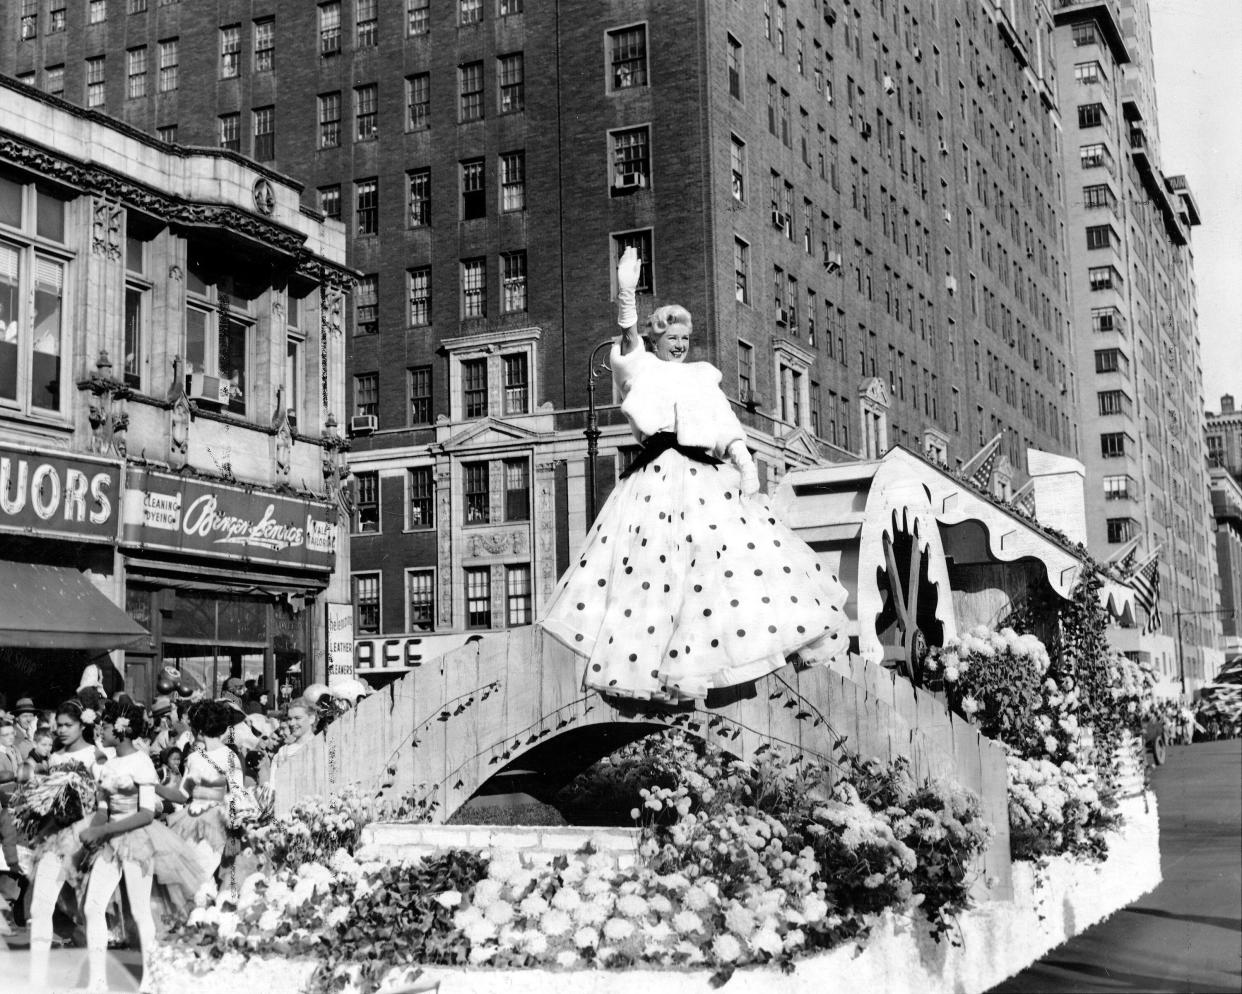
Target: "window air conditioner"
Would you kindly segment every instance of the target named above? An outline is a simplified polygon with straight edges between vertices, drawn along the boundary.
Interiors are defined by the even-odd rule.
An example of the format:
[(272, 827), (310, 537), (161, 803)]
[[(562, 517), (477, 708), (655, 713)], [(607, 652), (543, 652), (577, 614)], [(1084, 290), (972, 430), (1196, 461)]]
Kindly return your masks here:
[(921, 62), (922, 58), (922, 52), (920, 46), (916, 45), (913, 48), (913, 56), (916, 62)]
[(951, 212), (947, 207), (944, 211), (944, 219), (945, 223), (952, 224), (952, 217)]
[(376, 415), (366, 414), (352, 416), (350, 420), (350, 434), (354, 436), (365, 435), (370, 434), (376, 431), (378, 426), (378, 420)]
[(891, 94), (895, 92), (895, 84), (891, 76), (885, 75), (883, 78), (883, 87), (886, 93)]
[(195, 372), (190, 374), (188, 394), (192, 401), (223, 405), (227, 405), (230, 399), (230, 386), (229, 381), (223, 378)]
[(774, 228), (783, 232), (787, 229), (789, 222), (787, 215), (782, 211), (778, 209), (772, 209), (772, 223)]
[(787, 326), (789, 322), (789, 312), (787, 308), (782, 307), (777, 309), (777, 314), (776, 321), (778, 325)]
[(951, 275), (946, 275), (945, 280), (945, 288), (951, 295), (957, 292), (957, 281), (955, 277)]
[(838, 251), (830, 251), (825, 259), (824, 266), (827, 271), (831, 273), (840, 272), (842, 268), (842, 254)]
[(614, 179), (614, 189), (623, 190), (627, 190), (645, 188), (647, 184), (646, 176), (640, 172), (629, 172), (621, 174)]

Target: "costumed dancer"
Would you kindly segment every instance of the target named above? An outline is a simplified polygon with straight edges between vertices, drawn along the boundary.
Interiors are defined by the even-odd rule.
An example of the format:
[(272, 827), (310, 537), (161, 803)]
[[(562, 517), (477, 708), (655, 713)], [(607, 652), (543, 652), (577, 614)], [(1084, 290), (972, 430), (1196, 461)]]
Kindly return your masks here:
[(107, 929), (106, 910), (122, 879), (143, 955), (143, 990), (150, 989), (150, 960), (156, 944), (156, 927), (152, 907), (152, 886), (157, 880), (175, 906), (190, 904), (204, 877), (190, 845), (155, 819), (157, 774), (149, 756), (133, 744), (147, 733), (144, 709), (132, 704), (107, 702), (99, 727), (101, 745), (115, 748), (115, 756), (102, 765), (98, 774), (98, 803), (92, 823), (80, 831), (79, 840), (86, 849), (89, 872), (85, 894), (84, 910), (89, 967), (89, 990), (106, 991)]
[(61, 747), (48, 758), (49, 772), (46, 778), (31, 781), (14, 800), (14, 813), (31, 827), (33, 874), (29, 917), (30, 929), (30, 981), (33, 988), (46, 987), (49, 954), (53, 935), (53, 914), (63, 885), (67, 882), (76, 887), (78, 877), (77, 862), (81, 849), (78, 833), (88, 822), (95, 805), (96, 748), (88, 738), (96, 718), (96, 713), (73, 698), (58, 706), (55, 715), (56, 736)]
[(709, 691), (753, 680), (782, 667), (796, 653), (806, 662), (825, 662), (843, 650), (845, 588), (821, 567), (813, 551), (775, 518), (759, 491), (758, 475), (742, 427), (720, 387), (721, 372), (707, 362), (686, 362), (692, 328), (690, 313), (678, 305), (661, 306), (651, 316), (645, 344), (639, 334), (634, 295), (640, 269), (636, 251), (627, 249), (618, 267), (618, 321), (623, 333), (611, 350), (610, 363), (624, 413), (642, 450), (607, 500), (578, 557), (561, 580), (541, 624), (547, 632), (586, 660), (584, 684), (605, 693), (672, 702), (704, 698)]

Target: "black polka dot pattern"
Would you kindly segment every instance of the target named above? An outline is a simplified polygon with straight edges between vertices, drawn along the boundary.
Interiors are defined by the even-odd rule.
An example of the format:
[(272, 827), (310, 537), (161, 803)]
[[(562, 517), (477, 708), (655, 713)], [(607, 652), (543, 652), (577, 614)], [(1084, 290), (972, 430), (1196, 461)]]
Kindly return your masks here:
[(709, 689), (747, 682), (781, 667), (788, 656), (827, 634), (831, 638), (843, 628), (846, 592), (810, 549), (769, 512), (758, 513), (766, 499), (739, 496), (736, 471), (725, 465), (708, 471), (676, 450), (668, 450), (655, 462), (622, 480), (609, 497), (539, 624), (584, 660), (585, 685), (621, 695), (668, 700), (703, 698)]

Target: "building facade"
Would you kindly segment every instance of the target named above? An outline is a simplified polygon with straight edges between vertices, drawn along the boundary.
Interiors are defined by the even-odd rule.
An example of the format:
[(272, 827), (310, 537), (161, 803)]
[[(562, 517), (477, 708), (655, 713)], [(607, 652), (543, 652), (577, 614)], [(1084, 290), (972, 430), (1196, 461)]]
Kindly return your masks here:
[(1223, 468), (1215, 467), (1210, 470), (1212, 504), (1215, 523), (1215, 546), (1220, 582), (1221, 624), (1227, 660), (1242, 656), (1242, 486), (1234, 475)]
[(1081, 457), (1087, 468), (1088, 546), (1103, 559), (1136, 548), (1139, 560), (1159, 549), (1161, 630), (1144, 636), (1141, 627), (1120, 632), (1121, 650), (1145, 654), (1165, 680), (1179, 682), (1186, 693), (1210, 679), (1221, 659), (1217, 575), (1201, 418), (1203, 405), (1191, 229), (1200, 222), (1198, 210), (1184, 177), (1164, 175), (1161, 164), (1148, 0), (1060, 0), (1056, 5), (1055, 53), (1062, 84), (1070, 301), (1080, 392)]
[(1242, 483), (1242, 412), (1235, 409), (1235, 399), (1231, 394), (1221, 396), (1219, 413), (1206, 412), (1206, 440), (1210, 467), (1226, 469), (1238, 482)]
[(999, 433), (1015, 486), (1024, 478), (1026, 448), (1076, 452), (1071, 324), (1061, 286), (1066, 275), (1052, 11), (1044, 4), (797, 0), (553, 5), (512, 0), (291, 2), (101, 0), (87, 5), (41, 0), (6, 7), (0, 69), (164, 137), (237, 150), (303, 177), (306, 205), (346, 223), (350, 264), (363, 274), (346, 319), (355, 501), (351, 541), (356, 631), (381, 637), (363, 648), (362, 665), (398, 669), (427, 649), (483, 630), (529, 623), (539, 612), (588, 524), (591, 479), (601, 502), (634, 450), (604, 379), (600, 381), (598, 459), (586, 464), (593, 348), (614, 332), (611, 274), (621, 250), (634, 244), (644, 260), (639, 311), (677, 300), (694, 314), (693, 358), (715, 362), (746, 426), (767, 487), (791, 465), (877, 455), (884, 444), (901, 443), (958, 466)]
[(148, 698), (161, 665), (174, 664), (214, 692), (232, 675), (292, 690), (325, 674), (325, 605), (348, 600), (348, 545), (338, 524), (344, 446), (331, 415), (344, 405), (343, 295), (352, 284), (342, 226), (302, 207), (297, 183), (228, 151), (185, 149), (6, 78), (0, 78), (0, 295), (4, 329), (0, 350), (0, 531), (5, 532), (0, 570), (8, 590), (0, 610), (0, 691), (52, 706), (75, 690), (83, 665), (108, 661), (106, 682)]

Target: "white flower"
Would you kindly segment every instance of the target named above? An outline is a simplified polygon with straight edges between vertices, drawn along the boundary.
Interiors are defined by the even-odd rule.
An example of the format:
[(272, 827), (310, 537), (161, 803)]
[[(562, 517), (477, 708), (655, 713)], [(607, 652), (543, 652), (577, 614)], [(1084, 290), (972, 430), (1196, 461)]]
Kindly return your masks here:
[(783, 940), (774, 928), (766, 927), (757, 932), (750, 939), (751, 946), (757, 951), (766, 953), (771, 956), (779, 955), (783, 948)]
[(643, 934), (649, 943), (663, 944), (673, 937), (675, 933), (666, 921), (661, 920), (649, 925), (645, 925), (643, 929)]
[(548, 943), (546, 936), (540, 932), (535, 930), (531, 930), (524, 933), (522, 942), (524, 950), (527, 954), (537, 958), (542, 956), (547, 951)]
[(972, 696), (967, 695), (962, 701), (962, 711), (967, 716), (973, 716), (980, 708), (979, 702)]
[(686, 957), (686, 965), (693, 965), (701, 963), (707, 958), (700, 947), (696, 944), (686, 940), (682, 940), (676, 947), (676, 952)]
[(955, 666), (946, 666), (943, 675), (945, 681), (950, 682), (956, 682), (959, 677), (959, 669)]
[(573, 966), (578, 962), (579, 958), (578, 954), (572, 950), (565, 950), (557, 953), (556, 960), (558, 966), (567, 969)]
[(592, 874), (582, 881), (580, 888), (582, 894), (593, 897), (605, 893), (611, 892), (613, 888), (612, 883), (604, 877)]
[(93, 725), (97, 719), (97, 714), (94, 708), (84, 708), (80, 713), (80, 720), (83, 725)]
[(579, 893), (571, 887), (563, 887), (553, 895), (551, 902), (552, 907), (565, 911), (573, 912), (582, 902)]
[[(257, 925), (260, 930), (266, 932), (274, 932), (279, 926), (282, 920), (282, 916), (279, 911), (273, 908), (269, 908), (260, 915)], [(347, 914), (349, 909), (336, 909), (343, 910)]]
[(1055, 755), (1058, 749), (1058, 742), (1054, 737), (1049, 735), (1044, 737), (1044, 746), (1046, 751), (1050, 754)]
[(130, 722), (128, 718), (124, 716), (120, 716), (115, 719), (113, 725), (115, 732), (122, 732), (127, 731), (130, 727)]
[(563, 935), (572, 927), (572, 918), (562, 910), (553, 907), (542, 916), (539, 923), (542, 931), (546, 936), (557, 937)]
[(609, 917), (610, 903), (602, 894), (597, 900), (583, 902), (574, 910), (573, 915), (575, 922), (581, 925), (589, 925), (596, 926), (601, 924)]
[(682, 934), (693, 932), (700, 931), (702, 927), (702, 922), (698, 915), (691, 911), (687, 910), (683, 910), (674, 916), (672, 924), (677, 931)]
[(472, 945), (479, 945), (495, 938), (498, 932), (496, 925), (485, 918), (481, 917), (469, 922), (463, 930), (465, 935)]
[(802, 912), (808, 923), (814, 923), (826, 916), (828, 909), (827, 903), (817, 894), (808, 894), (802, 900)]
[(476, 945), (471, 948), (469, 953), (468, 960), (471, 965), (480, 965), (491, 959), (498, 950), (494, 947)]
[(329, 913), (326, 919), (326, 924), (331, 927), (335, 928), (340, 926), (349, 916), (350, 912), (350, 908), (342, 905), (334, 908)]
[(229, 938), (237, 933), (240, 921), (239, 917), (235, 912), (227, 911), (221, 911), (217, 921), (217, 930), (220, 938)]
[(603, 935), (612, 942), (622, 942), (634, 933), (634, 925), (624, 918), (614, 918), (607, 919), (603, 928)]
[(656, 893), (651, 895), (647, 899), (647, 903), (650, 910), (655, 914), (666, 915), (672, 912), (672, 902), (663, 894)]
[(514, 910), (511, 904), (502, 900), (497, 900), (485, 908), (484, 914), (487, 919), (497, 925), (503, 925), (509, 923), (514, 918)]
[(503, 884), (500, 880), (493, 878), (485, 878), (476, 884), (472, 897), (472, 903), (480, 907), (485, 907), (498, 899), (503, 888)]
[(594, 927), (585, 926), (580, 928), (574, 933), (573, 940), (576, 947), (580, 949), (593, 948), (597, 947), (599, 943), (599, 933)]
[(519, 905), (519, 909), (527, 918), (536, 919), (542, 916), (549, 909), (549, 904), (544, 898), (537, 894), (530, 894), (521, 901)]
[(712, 951), (717, 960), (724, 963), (733, 963), (742, 953), (741, 947), (736, 938), (726, 932), (717, 936), (712, 944)]
[(616, 908), (619, 913), (630, 918), (637, 918), (643, 916), (648, 911), (648, 902), (642, 897), (637, 894), (627, 894), (618, 899)]
[(783, 945), (786, 950), (791, 950), (799, 948), (805, 943), (805, 933), (800, 929), (792, 929), (784, 935)]
[(455, 890), (450, 890), (438, 894), (435, 899), (440, 906), (446, 909), (451, 910), (459, 907), (462, 899), (462, 894)]

